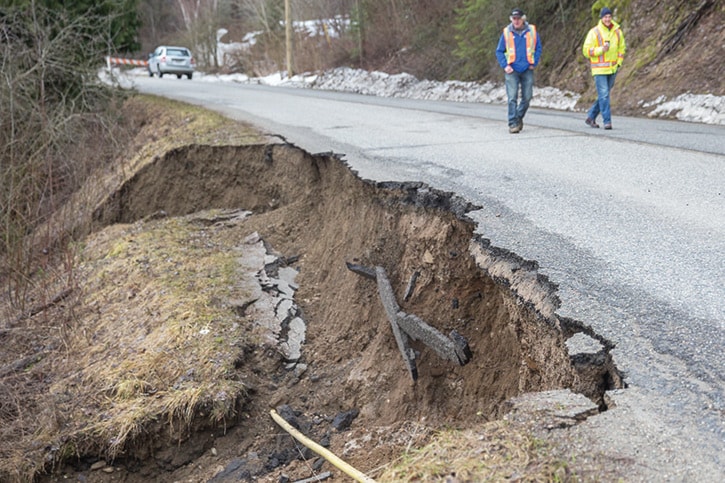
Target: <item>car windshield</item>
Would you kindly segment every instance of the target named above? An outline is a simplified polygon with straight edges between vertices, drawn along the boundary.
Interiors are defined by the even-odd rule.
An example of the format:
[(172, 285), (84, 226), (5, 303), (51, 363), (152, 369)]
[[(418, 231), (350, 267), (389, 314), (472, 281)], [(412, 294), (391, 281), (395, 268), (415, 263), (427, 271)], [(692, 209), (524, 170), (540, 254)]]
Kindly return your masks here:
[(189, 56), (189, 54), (187, 50), (183, 49), (167, 49), (167, 55), (174, 56), (181, 56), (185, 57)]

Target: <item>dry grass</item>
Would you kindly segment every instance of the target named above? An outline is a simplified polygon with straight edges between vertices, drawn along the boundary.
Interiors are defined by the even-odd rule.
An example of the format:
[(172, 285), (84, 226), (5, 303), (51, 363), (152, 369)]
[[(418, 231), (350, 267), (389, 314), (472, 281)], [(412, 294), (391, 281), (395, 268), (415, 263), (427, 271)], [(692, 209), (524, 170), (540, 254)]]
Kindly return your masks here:
[[(216, 216), (214, 211), (185, 218), (176, 218), (111, 226), (88, 238), (85, 246), (78, 249), (76, 270), (82, 293), (77, 301), (75, 318), (67, 323), (62, 347), (41, 356), (37, 364), (28, 366), (23, 375), (30, 380), (42, 380), (24, 402), (26, 406), (3, 415), (3, 455), (0, 474), (9, 475), (19, 470), (29, 476), (46, 462), (56, 462), (75, 455), (95, 455), (111, 460), (152, 439), (180, 442), (198, 427), (222, 427), (234, 417), (248, 395), (239, 370), (248, 341), (249, 332), (226, 300), (247, 298), (237, 273), (238, 241), (242, 236), (235, 226), (207, 227), (196, 222), (199, 218)], [(35, 419), (26, 411), (28, 407), (39, 410)]]
[(571, 473), (567, 463), (553, 456), (548, 445), (524, 429), (515, 427), (506, 421), (495, 421), (483, 425), (480, 430), (447, 430), (436, 433), (428, 445), (405, 453), (398, 462), (384, 472), (377, 480), (381, 481), (411, 482), (426, 482), (443, 481), (452, 482), (515, 481), (538, 482), (579, 481)]
[[(76, 377), (80, 376), (84, 388), (102, 396), (100, 409), (107, 418), (96, 424), (92, 431), (111, 443), (107, 450), (112, 458), (128, 439), (137, 435), (139, 422), (163, 416), (180, 438), (184, 433), (174, 425), (188, 425), (201, 408), (215, 424), (233, 416), (238, 398), (244, 393), (244, 385), (230, 377), (246, 341), (233, 311), (221, 301), (235, 294), (236, 254), (233, 247), (220, 242), (206, 229), (193, 225), (187, 218), (168, 220), (111, 227), (90, 238), (83, 254), (85, 261), (79, 267), (85, 274), (84, 320), (94, 320), (94, 314), (104, 314), (96, 319), (90, 333), (85, 326), (73, 343), (84, 355), (78, 358)], [(66, 387), (70, 381), (59, 380), (58, 387)]]
[[(242, 358), (247, 336), (234, 311), (223, 302), (238, 290), (235, 247), (241, 235), (225, 238), (226, 231), (184, 218), (111, 226), (78, 243), (64, 245), (62, 260), (33, 275), (29, 300), (42, 308), (36, 313), (18, 311), (4, 295), (0, 300), (0, 338), (4, 348), (0, 356), (0, 481), (28, 481), (41, 471), (70, 457), (95, 455), (110, 459), (124, 455), (131, 447), (155, 440), (183, 440), (196, 426), (226, 426), (246, 397), (246, 388), (234, 367)], [(139, 128), (124, 158), (94, 174), (40, 232), (53, 232), (58, 248), (72, 235), (84, 234), (90, 229), (93, 210), (114, 193), (134, 173), (168, 151), (190, 145), (241, 145), (259, 142), (263, 137), (255, 130), (202, 109), (148, 96), (129, 98), (125, 111)], [(56, 293), (70, 293), (57, 304), (42, 304)]]

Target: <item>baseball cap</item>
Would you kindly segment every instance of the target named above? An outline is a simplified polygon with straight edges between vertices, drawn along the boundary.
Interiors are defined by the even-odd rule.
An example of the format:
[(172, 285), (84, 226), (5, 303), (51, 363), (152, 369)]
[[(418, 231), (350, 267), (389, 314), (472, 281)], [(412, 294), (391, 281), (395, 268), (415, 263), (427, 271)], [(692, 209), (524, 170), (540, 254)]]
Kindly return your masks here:
[(513, 9), (510, 16), (513, 17), (523, 17), (525, 16), (524, 12), (520, 9), (518, 8), (514, 8), (516, 9)]

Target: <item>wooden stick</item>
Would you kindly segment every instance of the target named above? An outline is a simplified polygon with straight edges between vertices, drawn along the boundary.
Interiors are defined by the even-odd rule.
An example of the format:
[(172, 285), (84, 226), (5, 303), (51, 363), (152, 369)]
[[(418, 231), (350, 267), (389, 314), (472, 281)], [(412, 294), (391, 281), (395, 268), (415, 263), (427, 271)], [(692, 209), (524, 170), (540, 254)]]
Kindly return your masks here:
[(308, 438), (294, 428), (273, 409), (271, 409), (270, 413), (273, 420), (298, 441), (310, 449), (324, 458), (336, 467), (357, 481), (363, 483), (375, 483), (375, 480), (369, 477), (342, 460), (331, 452)]
[(426, 345), (432, 349), (442, 358), (461, 365), (465, 365), (469, 360), (461, 351), (457, 349), (456, 341), (452, 340), (436, 329), (428, 324), (417, 316), (400, 311), (396, 313), (396, 320), (399, 326), (414, 340), (420, 340)]
[(376, 275), (375, 270), (358, 264), (353, 264), (346, 262), (347, 268), (352, 271), (369, 279), (376, 280)]

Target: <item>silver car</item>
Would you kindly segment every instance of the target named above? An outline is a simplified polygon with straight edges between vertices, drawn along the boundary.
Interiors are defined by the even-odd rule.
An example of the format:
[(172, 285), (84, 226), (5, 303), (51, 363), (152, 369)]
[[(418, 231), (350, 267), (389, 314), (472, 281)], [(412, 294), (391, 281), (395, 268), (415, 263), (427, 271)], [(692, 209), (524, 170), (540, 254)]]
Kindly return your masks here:
[(157, 75), (161, 78), (165, 74), (175, 74), (179, 79), (184, 75), (191, 79), (193, 75), (196, 64), (190, 50), (184, 47), (168, 46), (158, 46), (152, 54), (149, 54), (148, 65), (148, 71), (150, 76)]

